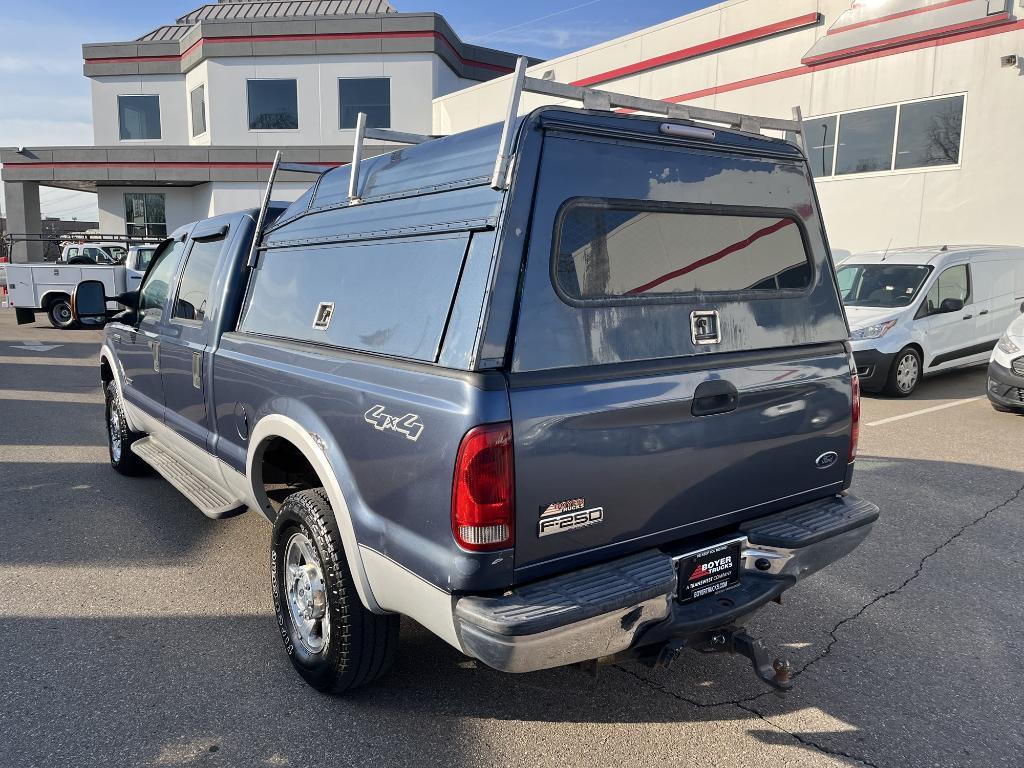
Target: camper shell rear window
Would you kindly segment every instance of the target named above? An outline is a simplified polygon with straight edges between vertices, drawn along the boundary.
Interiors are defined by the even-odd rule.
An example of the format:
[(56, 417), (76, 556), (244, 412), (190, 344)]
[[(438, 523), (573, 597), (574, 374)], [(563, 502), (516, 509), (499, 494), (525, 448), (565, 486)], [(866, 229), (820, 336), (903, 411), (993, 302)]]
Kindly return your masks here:
[(552, 261), (552, 279), (559, 296), (569, 304), (578, 305), (661, 302), (692, 298), (695, 294), (726, 294), (756, 296), (803, 295), (812, 285), (813, 269), (802, 224), (792, 212), (773, 209), (686, 205), (640, 201), (577, 198), (567, 201), (557, 218)]

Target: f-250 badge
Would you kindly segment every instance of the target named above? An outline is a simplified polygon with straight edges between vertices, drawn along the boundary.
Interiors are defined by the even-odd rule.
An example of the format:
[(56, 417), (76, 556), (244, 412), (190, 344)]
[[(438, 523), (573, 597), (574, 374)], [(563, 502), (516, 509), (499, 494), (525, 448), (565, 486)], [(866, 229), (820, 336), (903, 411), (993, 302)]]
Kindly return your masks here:
[(567, 532), (603, 522), (604, 511), (602, 507), (596, 507), (587, 509), (585, 499), (579, 498), (550, 504), (541, 509), (540, 518), (538, 526), (538, 537), (544, 537), (550, 535)]
[(411, 441), (416, 441), (425, 427), (416, 414), (410, 413), (400, 416), (393, 416), (386, 413), (383, 405), (375, 405), (364, 413), (364, 420), (376, 429), (380, 431), (390, 430), (402, 434)]

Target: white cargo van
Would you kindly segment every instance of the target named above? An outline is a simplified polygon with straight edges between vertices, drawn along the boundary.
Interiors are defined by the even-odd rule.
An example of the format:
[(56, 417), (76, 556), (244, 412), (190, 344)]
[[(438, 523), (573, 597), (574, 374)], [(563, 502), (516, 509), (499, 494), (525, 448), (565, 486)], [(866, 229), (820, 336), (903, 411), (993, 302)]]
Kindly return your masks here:
[(946, 246), (854, 254), (838, 264), (837, 276), (851, 331), (851, 337), (862, 390), (906, 397), (913, 392), (923, 375), (987, 362), (998, 339), (1012, 319), (1024, 310), (1024, 248), (1004, 246)]

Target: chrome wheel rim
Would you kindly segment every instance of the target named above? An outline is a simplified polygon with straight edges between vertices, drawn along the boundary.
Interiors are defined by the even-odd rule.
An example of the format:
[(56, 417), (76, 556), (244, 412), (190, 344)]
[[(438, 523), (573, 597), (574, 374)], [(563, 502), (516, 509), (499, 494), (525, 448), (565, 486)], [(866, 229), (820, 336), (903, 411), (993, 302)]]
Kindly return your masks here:
[(119, 417), (115, 404), (111, 402), (109, 408), (108, 427), (111, 457), (115, 463), (120, 461), (122, 451), (122, 440)]
[(304, 533), (296, 532), (288, 539), (285, 550), (284, 574), (289, 612), (297, 639), (310, 653), (319, 653), (328, 645), (330, 634), (330, 623), (328, 614), (326, 589), (319, 560), (311, 541)]
[(64, 325), (70, 322), (72, 318), (71, 308), (67, 302), (59, 302), (55, 308), (55, 314), (57, 319), (60, 324)]
[(919, 375), (919, 364), (916, 356), (911, 353), (906, 353), (899, 362), (896, 373), (896, 383), (901, 392), (910, 392), (916, 385)]

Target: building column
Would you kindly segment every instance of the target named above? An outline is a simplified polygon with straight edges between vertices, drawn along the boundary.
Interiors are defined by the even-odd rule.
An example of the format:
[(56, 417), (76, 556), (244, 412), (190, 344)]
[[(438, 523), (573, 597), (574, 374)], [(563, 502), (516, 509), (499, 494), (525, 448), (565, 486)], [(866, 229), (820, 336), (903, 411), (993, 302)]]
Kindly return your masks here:
[[(4, 190), (7, 212), (7, 229), (8, 233), (40, 235), (42, 225), (38, 182), (16, 182), (4, 181)], [(11, 259), (12, 263), (43, 261), (44, 242), (29, 242), (14, 240), (11, 251)]]

